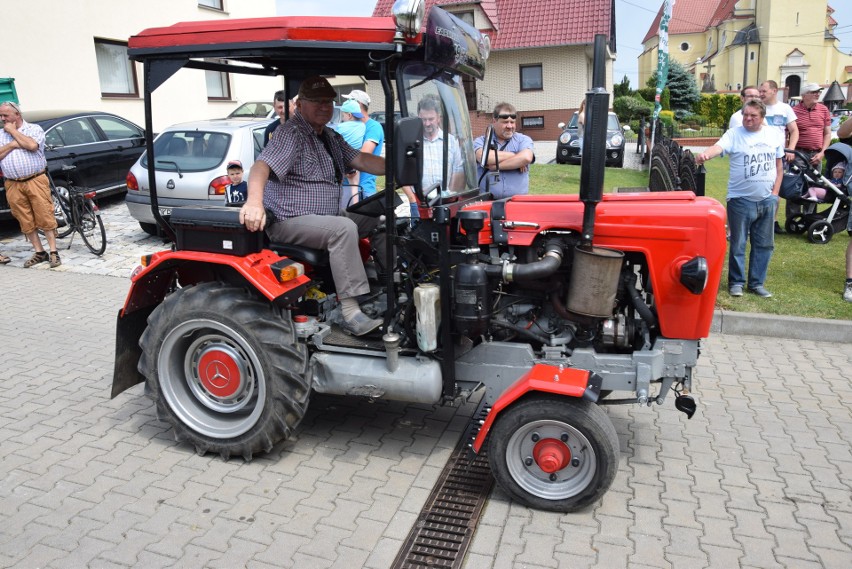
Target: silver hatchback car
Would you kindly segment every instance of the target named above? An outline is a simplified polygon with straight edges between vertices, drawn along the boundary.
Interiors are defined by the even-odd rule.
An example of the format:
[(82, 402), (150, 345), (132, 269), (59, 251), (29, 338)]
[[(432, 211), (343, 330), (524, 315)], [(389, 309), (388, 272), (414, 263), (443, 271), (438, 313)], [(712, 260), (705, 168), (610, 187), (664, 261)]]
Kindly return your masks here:
[[(161, 215), (169, 216), (174, 206), (225, 205), (225, 190), (230, 181), (227, 175), (226, 166), (229, 161), (238, 160), (243, 164), (245, 181), (249, 170), (263, 148), (263, 133), (270, 119), (215, 119), (179, 124), (169, 127), (159, 134), (154, 143), (158, 205)], [(148, 160), (146, 152), (134, 164), (127, 175), (127, 188), (126, 204), (132, 217), (138, 221), (145, 232), (156, 236), (158, 230), (151, 208), (147, 168)]]

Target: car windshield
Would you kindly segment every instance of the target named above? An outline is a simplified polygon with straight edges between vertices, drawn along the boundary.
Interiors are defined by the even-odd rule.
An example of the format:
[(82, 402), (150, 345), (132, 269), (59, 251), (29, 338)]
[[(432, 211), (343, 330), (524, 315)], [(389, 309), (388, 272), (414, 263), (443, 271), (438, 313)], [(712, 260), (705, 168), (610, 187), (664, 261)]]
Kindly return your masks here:
[[(607, 129), (611, 131), (618, 130), (620, 129), (619, 123), (616, 115), (612, 114), (608, 114), (608, 120)], [(578, 114), (575, 112), (572, 117), (567, 127), (567, 128), (572, 129), (576, 129), (578, 126)]]
[[(154, 142), (154, 151), (156, 159), (156, 170), (161, 171), (199, 172), (213, 170), (224, 161), (225, 155), (230, 145), (231, 136), (227, 133), (192, 130), (190, 131), (168, 131), (161, 134)], [(144, 168), (148, 166), (147, 155), (144, 155), (141, 163)]]
[(259, 102), (248, 102), (242, 104), (229, 114), (228, 118), (250, 117), (261, 118), (267, 117), (273, 110), (273, 106), (271, 103)]
[(430, 112), (433, 117), (441, 116), (434, 126), (435, 130), (449, 134), (430, 144), (428, 138), (424, 146), (424, 171), (421, 185), (425, 191), (439, 183), (443, 193), (459, 192), (476, 187), (476, 167), (471, 130), (464, 89), (460, 77), (426, 64), (415, 63), (404, 66), (402, 82), (404, 86), (403, 96), (406, 116), (418, 116), (418, 104), (426, 111), (427, 107), (440, 110)]

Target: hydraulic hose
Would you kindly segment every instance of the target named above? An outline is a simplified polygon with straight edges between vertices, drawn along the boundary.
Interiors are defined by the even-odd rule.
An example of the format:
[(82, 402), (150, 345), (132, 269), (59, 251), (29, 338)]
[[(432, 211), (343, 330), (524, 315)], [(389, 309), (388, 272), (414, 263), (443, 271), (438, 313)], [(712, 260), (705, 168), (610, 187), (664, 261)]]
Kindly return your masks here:
[(657, 329), (657, 318), (649, 306), (645, 303), (636, 287), (636, 275), (633, 273), (627, 273), (624, 278), (623, 283), (634, 307), (641, 317), (646, 323), (650, 329)]

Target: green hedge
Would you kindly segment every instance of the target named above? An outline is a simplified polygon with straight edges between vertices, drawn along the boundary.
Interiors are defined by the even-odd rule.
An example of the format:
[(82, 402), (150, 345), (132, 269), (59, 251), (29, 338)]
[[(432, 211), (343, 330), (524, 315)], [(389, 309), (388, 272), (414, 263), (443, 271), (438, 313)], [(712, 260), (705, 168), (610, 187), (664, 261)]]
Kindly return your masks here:
[(739, 97), (735, 95), (709, 94), (702, 94), (701, 99), (695, 103), (693, 109), (695, 114), (707, 117), (707, 126), (714, 126), (722, 128), (726, 127), (729, 121), (731, 115), (741, 108), (742, 103)]

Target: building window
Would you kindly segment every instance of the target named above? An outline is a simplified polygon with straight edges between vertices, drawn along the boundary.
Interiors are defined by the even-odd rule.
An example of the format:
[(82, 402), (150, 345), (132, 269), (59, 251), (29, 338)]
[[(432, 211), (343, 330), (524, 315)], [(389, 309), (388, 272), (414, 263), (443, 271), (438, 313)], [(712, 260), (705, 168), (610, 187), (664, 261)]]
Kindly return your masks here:
[(222, 0), (198, 0), (198, 5), (201, 6), (211, 8), (217, 10), (224, 11), (223, 2)]
[(520, 91), (544, 90), (543, 89), (542, 64), (537, 64), (533, 65), (520, 65)]
[(453, 14), (464, 22), (473, 27), (475, 27), (474, 20), (474, 15), (473, 11), (466, 11), (464, 12), (457, 12)]
[[(205, 70), (205, 74), (208, 100), (231, 100), (230, 83), (229, 74), (221, 71)], [(225, 61), (214, 60), (207, 60), (213, 62), (225, 64)]]
[(525, 116), (521, 118), (521, 125), (523, 129), (535, 129), (544, 128), (544, 116)]
[(755, 57), (755, 53), (756, 52), (752, 51), (750, 53), (750, 61), (754, 61)]
[(685, 52), (689, 51), (690, 47), (689, 43), (687, 42), (682, 42), (680, 45), (680, 50), (684, 52)]
[(95, 46), (100, 86), (102, 96), (121, 97), (134, 97), (138, 96), (137, 78), (134, 64), (127, 57), (127, 43), (96, 39)]

